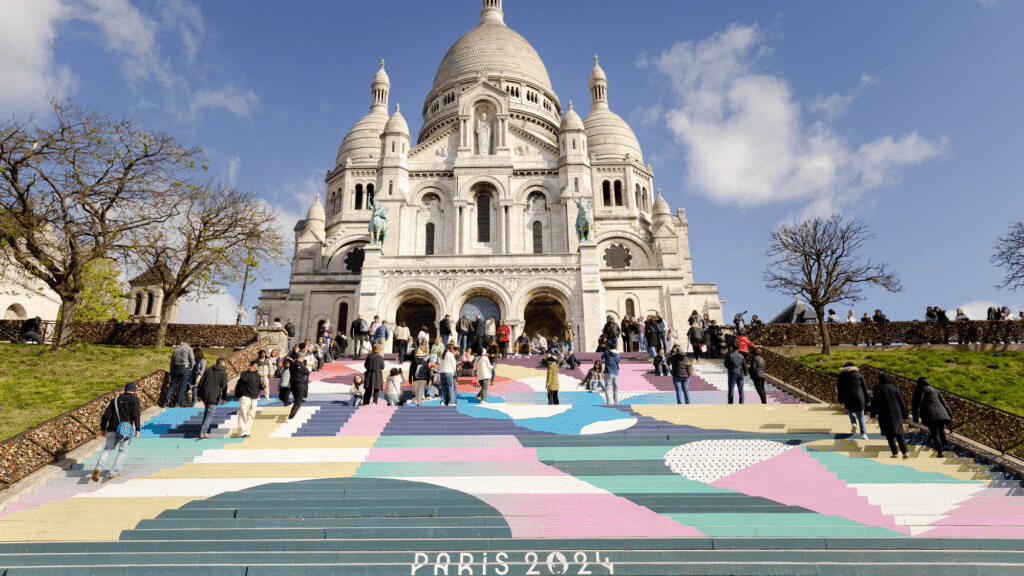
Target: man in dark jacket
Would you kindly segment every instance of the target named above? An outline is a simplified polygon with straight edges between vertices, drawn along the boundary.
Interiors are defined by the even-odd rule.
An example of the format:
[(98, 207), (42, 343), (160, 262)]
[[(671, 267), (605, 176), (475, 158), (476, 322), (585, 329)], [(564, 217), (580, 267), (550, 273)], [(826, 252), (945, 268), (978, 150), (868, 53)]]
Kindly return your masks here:
[(745, 361), (745, 357), (737, 350), (735, 346), (729, 347), (729, 353), (725, 355), (724, 365), (728, 373), (728, 404), (734, 404), (734, 388), (738, 389), (739, 404), (745, 404), (743, 385), (743, 377), (746, 372)]
[(473, 325), (467, 316), (464, 313), (456, 325), (456, 330), (458, 338), (457, 344), (460, 350), (467, 350), (469, 346), (473, 330)]
[(452, 329), (450, 315), (445, 315), (444, 319), (441, 320), (439, 324), (439, 334), (441, 337), (443, 346), (447, 347), (447, 345), (451, 337)]
[(618, 339), (621, 332), (620, 326), (615, 321), (614, 316), (608, 316), (607, 321), (603, 329), (602, 334), (605, 338), (605, 344), (608, 349), (614, 348), (618, 348)]
[(305, 399), (307, 395), (308, 379), (310, 371), (305, 362), (300, 360), (292, 363), (290, 370), (290, 386), (294, 401), (289, 416), (289, 420), (294, 418)]
[(259, 364), (258, 360), (253, 360), (250, 365), (250, 369), (240, 375), (235, 387), (235, 395), (239, 402), (238, 423), (238, 435), (243, 438), (248, 437), (255, 418), (258, 399), (264, 387), (262, 380), (258, 372)]
[(839, 401), (848, 411), (851, 424), (851, 434), (856, 434), (858, 424), (863, 439), (868, 440), (865, 424), (865, 411), (868, 404), (869, 394), (865, 379), (856, 366), (851, 362), (847, 362), (840, 370), (837, 385), (837, 393)]
[(200, 432), (200, 438), (208, 438), (217, 405), (226, 403), (228, 387), (228, 376), (223, 358), (218, 358), (215, 365), (206, 370), (199, 383), (199, 396), (205, 406), (204, 417)]
[(161, 407), (169, 406), (176, 389), (177, 395), (176, 406), (184, 407), (187, 392), (190, 388), (188, 380), (195, 360), (194, 353), (188, 342), (182, 342), (172, 354), (170, 362), (170, 368), (171, 382), (161, 402)]
[(749, 375), (762, 404), (767, 404), (767, 400), (765, 387), (766, 379), (766, 367), (764, 359), (756, 346), (750, 346), (751, 357)]
[(920, 377), (912, 397), (912, 413), (914, 422), (922, 421), (929, 429), (938, 456), (942, 457), (947, 444), (945, 432), (945, 427), (951, 423), (952, 417), (952, 411), (946, 403), (940, 391), (931, 385), (926, 378)]
[(352, 339), (353, 351), (353, 358), (358, 359), (369, 344), (369, 326), (360, 314), (352, 323), (350, 329), (350, 335)]
[(287, 345), (286, 349), (289, 350), (291, 349), (296, 333), (295, 327), (291, 319), (288, 319), (286, 324), (284, 326), (287, 336)]
[(19, 336), (19, 343), (27, 343), (31, 341), (42, 345), (45, 342), (40, 334), (41, 328), (41, 317), (38, 316), (33, 318), (24, 320), (21, 326)]
[(909, 456), (905, 441), (903, 424), (908, 415), (906, 404), (901, 394), (889, 381), (887, 375), (881, 374), (878, 379), (878, 385), (873, 389), (870, 411), (873, 417), (877, 417), (881, 433), (886, 437), (892, 453), (891, 458), (898, 458), (897, 447), (906, 460)]
[(106, 445), (100, 456), (92, 475), (92, 481), (98, 482), (105, 463), (111, 452), (117, 447), (118, 453), (108, 474), (108, 478), (115, 478), (119, 476), (119, 471), (128, 453), (132, 437), (122, 438), (118, 436), (117, 430), (121, 422), (128, 422), (132, 424), (135, 432), (134, 438), (138, 438), (141, 430), (140, 418), (141, 414), (140, 403), (135, 394), (137, 388), (135, 382), (130, 382), (125, 385), (123, 393), (114, 398), (108, 406), (101, 418), (100, 428), (107, 432)]

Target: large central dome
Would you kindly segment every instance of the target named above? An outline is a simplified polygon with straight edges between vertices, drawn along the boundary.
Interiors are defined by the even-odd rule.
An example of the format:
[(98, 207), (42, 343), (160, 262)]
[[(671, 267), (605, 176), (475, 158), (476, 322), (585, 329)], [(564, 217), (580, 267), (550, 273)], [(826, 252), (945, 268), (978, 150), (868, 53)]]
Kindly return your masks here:
[(458, 80), (483, 74), (489, 75), (499, 73), (535, 84), (539, 87), (553, 93), (547, 70), (536, 51), (524, 37), (509, 28), (497, 17), (485, 17), (479, 25), (462, 36), (449, 50), (439, 66), (433, 85), (432, 92), (443, 88)]

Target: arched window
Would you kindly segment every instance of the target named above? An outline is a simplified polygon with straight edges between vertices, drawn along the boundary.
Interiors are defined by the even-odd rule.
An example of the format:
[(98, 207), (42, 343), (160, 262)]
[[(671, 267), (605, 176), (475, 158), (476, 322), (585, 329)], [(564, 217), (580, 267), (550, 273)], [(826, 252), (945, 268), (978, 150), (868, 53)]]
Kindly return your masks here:
[(348, 321), (349, 307), (348, 303), (343, 302), (339, 304), (339, 306), (337, 327), (340, 332), (344, 331), (348, 325)]
[(136, 293), (134, 310), (134, 315), (140, 315), (142, 308), (142, 293)]
[(632, 299), (628, 299), (625, 301), (626, 315), (629, 316), (635, 316), (635, 307), (634, 303)]
[(622, 206), (623, 204), (622, 184), (621, 181), (616, 180), (614, 184), (614, 190), (615, 206)]
[(579, 182), (578, 178), (575, 178), (574, 181), (574, 193), (579, 193)]
[(533, 254), (543, 254), (543, 224), (539, 221), (535, 221), (532, 226), (533, 238)]
[(603, 204), (606, 206), (610, 206), (612, 202), (611, 195), (611, 189), (609, 181), (605, 181), (602, 183), (603, 199)]
[(643, 188), (644, 210), (650, 212), (651, 208), (651, 204), (649, 192), (646, 188)]
[(572, 141), (572, 149), (575, 150), (576, 148), (576, 141), (575, 137)]
[(363, 206), (363, 188), (362, 184), (357, 184), (355, 188), (355, 210), (361, 210)]
[(371, 209), (371, 206), (374, 200), (374, 184), (367, 184), (366, 203), (366, 209)]
[(482, 193), (477, 196), (477, 203), (478, 235), (477, 242), (486, 243), (491, 241), (490, 228), (490, 210), (491, 198), (487, 193)]
[(146, 315), (152, 315), (153, 311), (154, 303), (154, 296), (152, 292), (149, 292), (147, 296)]
[(635, 188), (635, 201), (637, 209), (642, 210), (644, 209), (643, 199), (642, 199), (640, 187), (638, 183)]
[(388, 188), (388, 196), (393, 195), (393, 181), (389, 181)]
[(435, 255), (435, 223), (426, 223), (425, 240), (425, 255)]

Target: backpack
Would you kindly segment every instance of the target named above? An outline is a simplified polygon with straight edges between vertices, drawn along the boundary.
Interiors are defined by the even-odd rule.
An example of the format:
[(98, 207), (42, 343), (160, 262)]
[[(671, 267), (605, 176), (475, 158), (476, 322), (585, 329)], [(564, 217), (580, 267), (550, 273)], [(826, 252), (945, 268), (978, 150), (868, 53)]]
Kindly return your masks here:
[(119, 413), (118, 400), (121, 397), (119, 396), (113, 400), (112, 399), (119, 423), (116, 432), (118, 440), (123, 440), (131, 438), (134, 436), (135, 430), (133, 424), (129, 422), (122, 421)]
[(360, 319), (357, 326), (357, 332), (361, 334), (367, 334), (369, 331), (367, 323), (364, 319)]

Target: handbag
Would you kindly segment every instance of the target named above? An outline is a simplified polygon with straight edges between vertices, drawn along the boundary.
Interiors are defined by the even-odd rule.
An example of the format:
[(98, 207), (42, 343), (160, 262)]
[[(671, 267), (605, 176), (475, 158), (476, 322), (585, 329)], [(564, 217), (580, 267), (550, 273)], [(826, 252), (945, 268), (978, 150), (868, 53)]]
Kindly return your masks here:
[(118, 401), (119, 397), (113, 400), (113, 402), (119, 423), (116, 432), (118, 440), (123, 440), (131, 438), (134, 434), (135, 430), (133, 424), (129, 422), (122, 421), (119, 412)]

